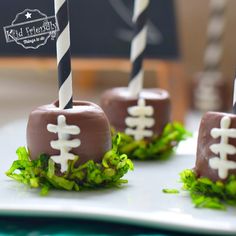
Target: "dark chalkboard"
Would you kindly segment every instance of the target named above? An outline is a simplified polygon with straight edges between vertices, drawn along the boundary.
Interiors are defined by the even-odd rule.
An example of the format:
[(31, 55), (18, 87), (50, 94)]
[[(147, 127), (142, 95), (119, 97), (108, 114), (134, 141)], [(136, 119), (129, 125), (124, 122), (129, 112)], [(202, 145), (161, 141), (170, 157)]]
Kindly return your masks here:
[[(132, 22), (133, 0), (70, 0), (71, 26), (71, 36), (72, 52), (73, 56), (92, 57), (129, 57), (130, 51), (130, 41), (132, 37)], [(149, 22), (148, 45), (146, 52), (146, 57), (153, 58), (160, 58), (171, 59), (179, 57), (174, 6), (173, 0), (151, 0), (149, 11), (150, 18)], [(25, 49), (21, 46), (14, 43), (6, 43), (3, 27), (11, 24), (17, 14), (26, 9), (37, 9), (49, 16), (54, 15), (54, 0), (5, 0), (0, 2), (0, 24), (1, 28), (0, 39), (0, 56), (14, 56), (18, 55), (31, 56), (55, 56), (55, 40), (48, 40), (47, 44), (41, 47), (36, 50), (32, 49)]]

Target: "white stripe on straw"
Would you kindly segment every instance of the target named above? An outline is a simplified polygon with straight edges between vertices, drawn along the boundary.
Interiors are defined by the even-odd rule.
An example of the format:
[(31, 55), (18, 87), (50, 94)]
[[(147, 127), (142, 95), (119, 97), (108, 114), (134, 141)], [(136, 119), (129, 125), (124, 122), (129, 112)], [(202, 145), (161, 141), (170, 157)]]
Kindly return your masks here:
[(147, 34), (148, 27), (146, 25), (142, 30), (133, 40), (131, 47), (131, 62), (135, 62), (134, 61), (145, 49), (146, 48)]
[(64, 109), (68, 103), (69, 100), (70, 102), (71, 96), (72, 92), (73, 94), (72, 87), (72, 73), (70, 73), (70, 75), (68, 77), (62, 85), (59, 90), (59, 100), (60, 104), (59, 104), (60, 106), (59, 107), (60, 109)]
[(129, 84), (129, 86), (130, 92), (132, 96), (137, 96), (142, 89), (143, 88), (143, 84), (144, 72), (142, 68), (139, 72), (132, 80)]
[(149, 0), (135, 0), (134, 10), (133, 21), (133, 22), (137, 22), (136, 21), (138, 17), (149, 5)]
[(58, 65), (59, 63), (65, 54), (65, 52), (67, 52), (70, 47), (70, 37), (69, 22), (65, 29), (60, 35), (57, 40), (57, 61)]
[(66, 1), (64, 0), (56, 0), (54, 1), (55, 3), (55, 7), (54, 5), (55, 11), (56, 14), (60, 9), (64, 3)]

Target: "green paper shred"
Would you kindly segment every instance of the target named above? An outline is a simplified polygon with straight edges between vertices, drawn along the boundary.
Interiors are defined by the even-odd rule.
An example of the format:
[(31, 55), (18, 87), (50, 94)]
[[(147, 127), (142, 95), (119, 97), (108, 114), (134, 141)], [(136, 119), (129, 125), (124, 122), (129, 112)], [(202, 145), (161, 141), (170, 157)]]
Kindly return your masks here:
[(11, 178), (27, 185), (33, 188), (41, 188), (41, 195), (47, 195), (50, 189), (58, 189), (70, 191), (78, 191), (88, 189), (104, 188), (118, 186), (129, 181), (121, 179), (129, 170), (133, 170), (134, 168), (132, 161), (124, 154), (119, 154), (118, 147), (120, 140), (121, 140), (119, 135), (113, 138), (113, 148), (105, 154), (101, 163), (96, 163), (91, 160), (81, 165), (77, 166), (76, 164), (80, 157), (76, 157), (75, 160), (68, 160), (68, 169), (64, 174), (60, 173), (58, 165), (55, 164), (49, 156), (43, 154), (36, 160), (31, 160), (28, 151), (24, 146), (17, 149), (18, 160), (14, 161), (11, 167), (6, 173), (7, 176)]
[[(162, 160), (168, 159), (175, 150), (176, 146), (182, 141), (186, 139), (192, 135), (180, 124), (176, 122), (174, 123), (170, 123), (166, 125), (161, 135), (155, 137), (150, 141), (145, 140), (135, 141), (134, 138), (124, 133), (120, 132), (121, 141), (118, 146), (119, 153), (124, 153), (129, 156), (130, 159), (141, 160), (153, 160), (157, 159)], [(117, 136), (113, 129), (114, 138)]]
[(178, 194), (179, 192), (179, 190), (175, 189), (163, 189), (162, 191), (163, 193), (172, 194)]
[(226, 210), (226, 205), (236, 206), (236, 176), (232, 175), (228, 178), (226, 182), (218, 181), (214, 182), (209, 179), (205, 177), (198, 178), (193, 170), (187, 169), (180, 173), (180, 178), (183, 185), (183, 189), (190, 192), (190, 194), (193, 204), (198, 208), (208, 208), (220, 210)]

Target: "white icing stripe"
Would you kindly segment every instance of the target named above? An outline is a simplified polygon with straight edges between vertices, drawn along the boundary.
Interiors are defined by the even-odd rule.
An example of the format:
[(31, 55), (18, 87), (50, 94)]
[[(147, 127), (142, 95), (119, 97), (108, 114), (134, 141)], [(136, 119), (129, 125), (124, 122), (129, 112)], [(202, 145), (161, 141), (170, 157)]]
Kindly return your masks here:
[(139, 127), (143, 129), (146, 128), (144, 127), (151, 128), (155, 123), (155, 122), (153, 118), (148, 118), (143, 116), (139, 116), (141, 117), (137, 119), (137, 118), (128, 117), (125, 121), (126, 125), (132, 128), (135, 127)]
[(134, 136), (135, 140), (141, 140), (145, 137), (151, 137), (153, 136), (153, 132), (150, 130), (136, 130), (128, 128), (125, 131), (126, 134), (132, 136)]
[(51, 156), (50, 158), (56, 163), (61, 165), (61, 171), (62, 173), (66, 171), (67, 171), (68, 167), (68, 160), (74, 160), (75, 157), (76, 156), (70, 153), (63, 153), (60, 155), (66, 157), (66, 159), (61, 159), (60, 161), (58, 157), (60, 156)]
[(223, 142), (220, 146), (219, 144), (214, 144), (210, 146), (210, 150), (214, 153), (217, 154), (221, 153), (222, 150), (227, 150), (227, 154), (234, 155), (232, 154), (236, 154), (236, 148), (233, 146), (229, 144), (225, 144)]
[(51, 147), (55, 149), (60, 150), (61, 147), (75, 148), (79, 146), (80, 146), (81, 143), (79, 139), (76, 139), (72, 140), (63, 140), (51, 141)]
[(133, 116), (152, 116), (154, 113), (153, 107), (149, 106), (145, 108), (147, 109), (143, 110), (139, 109), (139, 107), (135, 106), (137, 107), (132, 107), (128, 108), (128, 112), (129, 114), (133, 114)]
[(59, 99), (60, 103), (59, 105), (60, 107), (58, 108), (63, 109), (64, 109), (64, 108), (70, 100), (71, 99), (72, 89), (72, 74), (70, 73), (69, 77), (68, 77), (60, 88), (59, 93)]
[(134, 97), (138, 96), (138, 95), (142, 89), (143, 85), (144, 72), (145, 71), (141, 70), (140, 71), (130, 82), (128, 86), (131, 96), (135, 96)]
[(50, 132), (54, 133), (58, 133), (58, 140), (52, 140), (50, 144), (53, 149), (60, 150), (60, 155), (56, 156), (57, 155), (49, 157), (56, 163), (60, 164), (61, 166), (61, 172), (65, 172), (68, 168), (68, 160), (73, 160), (75, 159), (75, 155), (68, 152), (73, 148), (79, 147), (81, 143), (79, 139), (68, 140), (70, 135), (76, 135), (80, 133), (80, 129), (78, 126), (72, 125), (70, 126), (66, 124), (66, 119), (64, 115), (59, 115), (57, 119), (58, 124), (56, 125), (52, 124), (48, 124), (46, 129)]
[(212, 152), (217, 155), (219, 154), (219, 157), (212, 157), (209, 161), (209, 165), (212, 169), (216, 169), (218, 170), (218, 174), (221, 179), (225, 179), (228, 177), (229, 171), (229, 170), (234, 169), (236, 169), (236, 162), (231, 161), (227, 160), (227, 156), (236, 154), (236, 147), (228, 143), (230, 137), (231, 138), (236, 138), (236, 129), (230, 129), (231, 120), (229, 116), (224, 116), (221, 120), (220, 128), (213, 128), (211, 131), (211, 136), (214, 138), (219, 138), (220, 136), (220, 143), (214, 144), (213, 144), (209, 147)]
[(220, 178), (222, 179), (226, 179), (228, 176), (228, 171), (231, 169), (236, 169), (236, 163), (232, 161), (219, 159), (220, 158), (214, 157), (216, 158), (211, 158), (209, 162), (209, 164), (213, 169), (217, 169), (219, 170), (219, 174), (218, 172)]
[(59, 63), (68, 50), (70, 46), (70, 33), (69, 22), (66, 27), (62, 33), (60, 35), (57, 40), (57, 48), (56, 46), (57, 50), (57, 64), (59, 64)]
[(138, 105), (133, 107), (129, 107), (128, 110), (128, 114), (132, 116), (125, 119), (125, 122), (128, 128), (124, 132), (128, 135), (134, 136), (135, 140), (140, 140), (144, 138), (145, 137), (150, 137), (154, 134), (152, 130), (146, 130), (146, 128), (150, 128), (154, 126), (155, 122), (155, 120), (151, 117), (154, 113), (154, 110), (152, 106), (146, 106), (146, 103), (144, 99), (140, 98), (138, 101)]
[(147, 33), (148, 28), (149, 27), (145, 26), (144, 27), (140, 32), (133, 40), (131, 46), (131, 62), (134, 62), (137, 57), (144, 51), (146, 47)]
[[(223, 136), (232, 138), (236, 138), (236, 129), (222, 129), (220, 130), (216, 128), (214, 128), (213, 130), (212, 128), (211, 135), (213, 138), (217, 138)], [(229, 144), (224, 144), (227, 145)]]
[(134, 22), (135, 22), (141, 13), (147, 8), (149, 4), (149, 0), (135, 0), (134, 10), (133, 21)]
[(65, 2), (67, 0), (54, 0), (55, 4), (54, 6), (55, 10), (56, 15), (57, 13)]
[(48, 131), (54, 133), (62, 132), (63, 133), (68, 133), (72, 135), (75, 135), (79, 133), (79, 128), (76, 126), (70, 125), (72, 126), (58, 127), (60, 126), (56, 127), (54, 125), (50, 124), (47, 126)]

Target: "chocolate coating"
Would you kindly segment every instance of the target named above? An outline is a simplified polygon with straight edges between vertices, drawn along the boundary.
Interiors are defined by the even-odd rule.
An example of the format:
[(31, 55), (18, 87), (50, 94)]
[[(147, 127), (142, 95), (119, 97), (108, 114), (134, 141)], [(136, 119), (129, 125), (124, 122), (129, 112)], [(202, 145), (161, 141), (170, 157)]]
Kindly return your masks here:
[[(127, 109), (130, 107), (137, 105), (138, 99), (133, 97), (129, 93), (128, 88), (115, 88), (108, 90), (104, 92), (101, 98), (101, 106), (106, 114), (110, 122), (111, 126), (113, 126), (117, 131), (124, 132), (127, 127), (125, 123), (125, 119), (129, 116)], [(158, 89), (143, 89), (140, 95), (141, 98), (145, 99), (147, 105), (153, 106), (154, 110), (154, 114), (155, 124), (151, 129), (155, 134), (160, 134), (167, 123), (170, 122), (170, 98), (168, 92), (164, 90)]]
[[(221, 143), (220, 142), (220, 138), (216, 139), (212, 137), (210, 133), (213, 128), (220, 128), (220, 123), (221, 119), (225, 116), (227, 116), (231, 118), (231, 123), (230, 128), (236, 128), (236, 115), (232, 114), (223, 113), (217, 112), (207, 112), (203, 117), (201, 121), (199, 132), (198, 140), (197, 153), (197, 157), (195, 167), (195, 171), (198, 177), (207, 177), (213, 181), (221, 180), (218, 175), (218, 170), (212, 169), (209, 165), (209, 160), (210, 158), (218, 156), (212, 152), (211, 151), (209, 147), (213, 144)], [(236, 162), (236, 155), (228, 155), (226, 159), (234, 161)], [(229, 138), (229, 144), (236, 146), (236, 139), (234, 138)], [(229, 170), (229, 175), (232, 174), (236, 175), (236, 170)]]
[(46, 154), (50, 156), (55, 155), (59, 155), (59, 150), (51, 149), (50, 142), (58, 139), (58, 134), (52, 133), (47, 130), (47, 124), (57, 124), (57, 117), (63, 114), (66, 118), (66, 123), (69, 125), (77, 125), (80, 129), (80, 135), (70, 135), (71, 139), (79, 138), (82, 144), (77, 148), (72, 149), (70, 152), (80, 157), (80, 163), (83, 163), (89, 160), (93, 160), (99, 163), (106, 152), (111, 149), (111, 137), (108, 119), (102, 109), (97, 105), (90, 102), (82, 101), (73, 101), (73, 109), (61, 110), (58, 107), (56, 103), (46, 105), (39, 107), (30, 114), (27, 127), (27, 144), (31, 159), (36, 159), (42, 153)]

